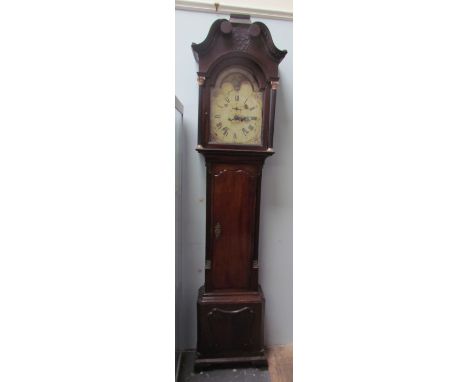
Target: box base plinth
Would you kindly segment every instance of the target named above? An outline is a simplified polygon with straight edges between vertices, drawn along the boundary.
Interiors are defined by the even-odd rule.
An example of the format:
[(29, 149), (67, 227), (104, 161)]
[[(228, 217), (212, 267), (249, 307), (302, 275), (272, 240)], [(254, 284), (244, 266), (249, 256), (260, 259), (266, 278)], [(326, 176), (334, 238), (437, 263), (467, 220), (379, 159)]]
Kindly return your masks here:
[(268, 366), (263, 343), (263, 331), (264, 297), (260, 285), (257, 291), (223, 291), (205, 292), (204, 286), (200, 288), (197, 304), (197, 359), (194, 366), (196, 371), (212, 368), (232, 367), (237, 366), (264, 367)]
[(242, 367), (246, 367), (267, 368), (268, 364), (266, 356), (253, 356), (249, 357), (235, 357), (213, 358), (197, 358), (194, 364), (194, 370), (197, 372), (211, 369), (220, 368)]

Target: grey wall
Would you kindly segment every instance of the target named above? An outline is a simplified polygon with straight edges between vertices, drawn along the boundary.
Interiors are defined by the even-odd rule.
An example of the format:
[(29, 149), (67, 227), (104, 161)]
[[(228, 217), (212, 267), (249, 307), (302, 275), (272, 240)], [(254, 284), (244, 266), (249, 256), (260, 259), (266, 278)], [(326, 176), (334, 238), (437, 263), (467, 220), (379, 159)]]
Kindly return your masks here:
[(182, 319), (182, 311), (181, 307), (183, 303), (182, 294), (183, 285), (182, 270), (183, 268), (182, 235), (182, 167), (183, 153), (181, 147), (181, 134), (183, 126), (183, 115), (177, 108), (175, 111), (175, 294), (176, 298), (175, 321), (175, 342), (176, 350), (180, 350), (182, 347), (181, 335)]
[[(266, 297), (265, 324), (265, 343), (271, 345), (291, 343), (293, 339), (293, 312), (292, 257), (293, 235), (292, 218), (293, 196), (292, 192), (293, 136), (293, 65), (292, 22), (286, 21), (253, 19), (253, 21), (262, 21), (269, 27), (274, 41), (278, 48), (288, 50), (288, 54), (280, 65), (280, 85), (277, 96), (274, 147), (276, 154), (266, 160), (263, 172), (262, 185), (259, 253), (260, 281)], [(175, 52), (176, 56), (176, 94), (184, 106), (182, 157), (182, 266), (181, 339), (183, 348), (194, 348), (196, 344), (196, 301), (198, 288), (204, 283), (205, 218), (205, 169), (203, 157), (195, 151), (197, 140), (198, 87), (196, 80), (197, 64), (193, 56), (190, 46), (192, 42), (200, 42), (204, 40), (213, 21), (220, 17), (212, 14), (181, 11), (176, 10)]]

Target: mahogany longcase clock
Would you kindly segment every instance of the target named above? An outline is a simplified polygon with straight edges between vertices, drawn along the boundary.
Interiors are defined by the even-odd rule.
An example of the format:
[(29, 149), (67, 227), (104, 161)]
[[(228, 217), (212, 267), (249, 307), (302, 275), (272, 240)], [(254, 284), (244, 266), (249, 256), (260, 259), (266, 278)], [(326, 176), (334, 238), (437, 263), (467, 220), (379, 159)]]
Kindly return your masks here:
[(260, 22), (251, 23), (249, 15), (231, 15), (230, 20), (220, 19), (213, 23), (205, 40), (198, 44), (192, 43), (193, 54), (199, 65), (198, 77), (199, 91), (199, 119), (197, 151), (204, 155), (206, 166), (206, 239), (205, 284), (200, 288), (197, 305), (197, 352), (196, 369), (246, 363), (262, 366), (267, 366), (263, 340), (264, 295), (258, 281), (259, 264), (258, 252), (259, 219), (262, 170), (265, 158), (273, 154), (273, 140), (276, 94), (278, 85), (278, 66), (287, 52), (276, 47), (267, 26)]

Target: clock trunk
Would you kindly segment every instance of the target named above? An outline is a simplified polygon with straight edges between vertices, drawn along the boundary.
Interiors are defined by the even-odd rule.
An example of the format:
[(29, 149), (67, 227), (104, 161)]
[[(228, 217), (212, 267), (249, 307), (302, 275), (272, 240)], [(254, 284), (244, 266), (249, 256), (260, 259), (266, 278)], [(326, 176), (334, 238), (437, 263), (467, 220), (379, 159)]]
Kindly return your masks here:
[(252, 364), (259, 366), (267, 366), (263, 340), (263, 321), (265, 306), (265, 299), (258, 281), (258, 237), (262, 170), (265, 158), (272, 153), (262, 152), (245, 152), (203, 149), (197, 150), (205, 155), (207, 184), (205, 285), (200, 288), (197, 306), (197, 359), (195, 366), (197, 370), (217, 366)]
[(256, 231), (258, 226), (258, 219), (261, 171), (261, 164), (229, 163), (219, 163), (214, 160), (207, 163), (208, 194), (207, 214), (209, 218), (207, 222), (208, 237), (207, 256), (210, 266), (206, 273), (205, 282), (207, 291), (220, 290), (256, 290), (257, 285), (253, 270), (254, 261), (257, 257)]

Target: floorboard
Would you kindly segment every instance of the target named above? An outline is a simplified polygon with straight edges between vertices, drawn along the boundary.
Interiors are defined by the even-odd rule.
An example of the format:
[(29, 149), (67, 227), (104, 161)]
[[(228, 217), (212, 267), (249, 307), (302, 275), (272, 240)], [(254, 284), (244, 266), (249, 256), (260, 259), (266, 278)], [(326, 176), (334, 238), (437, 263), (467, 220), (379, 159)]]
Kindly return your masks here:
[(290, 345), (282, 346), (278, 346), (272, 347), (267, 350), (267, 354), (269, 366), (269, 370), (270, 378), (271, 382), (293, 382), (293, 348), (292, 344)]

